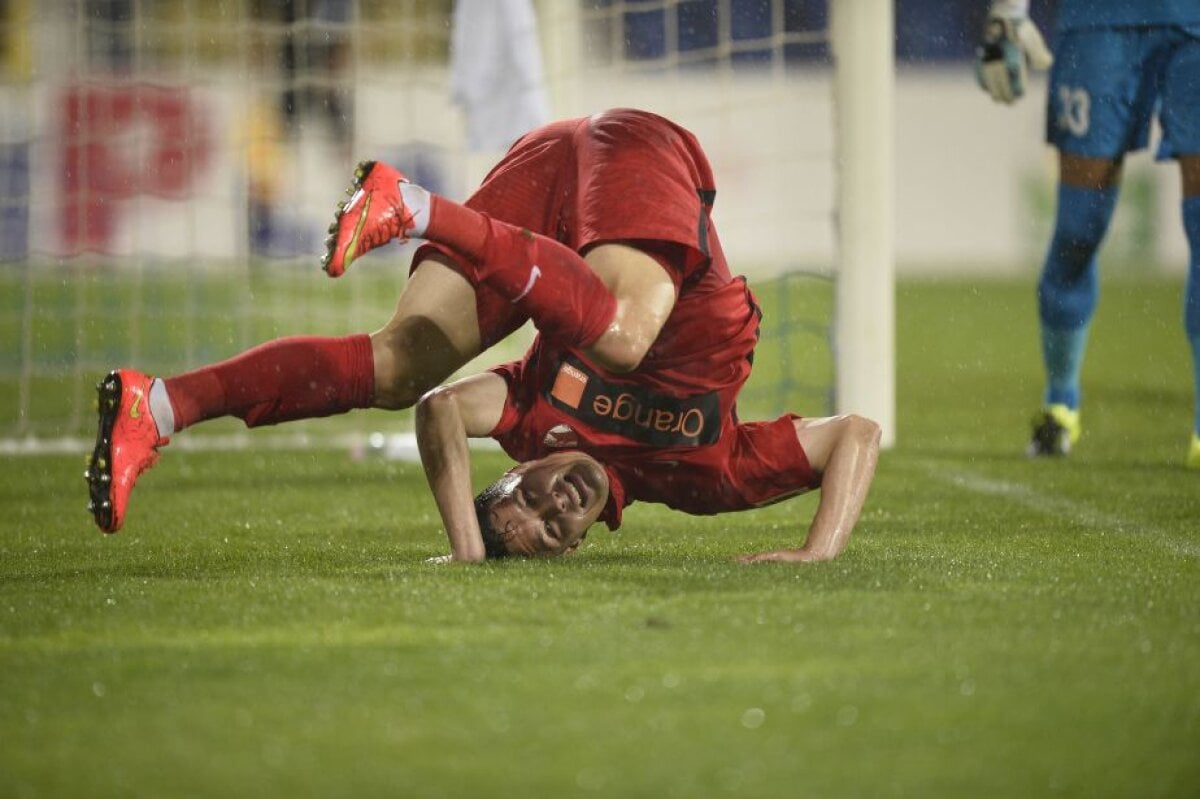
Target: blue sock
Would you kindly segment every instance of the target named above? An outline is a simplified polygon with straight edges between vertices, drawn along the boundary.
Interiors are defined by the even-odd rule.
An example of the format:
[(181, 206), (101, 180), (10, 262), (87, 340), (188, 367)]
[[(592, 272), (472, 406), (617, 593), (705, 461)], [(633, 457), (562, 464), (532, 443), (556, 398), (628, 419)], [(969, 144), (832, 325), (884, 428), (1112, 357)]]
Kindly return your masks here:
[[(1190, 337), (1191, 348), (1193, 361), (1193, 373), (1195, 386), (1194, 429), (1194, 433), (1200, 437), (1200, 335)], [(1192, 280), (1193, 285), (1198, 281)], [(1198, 292), (1192, 292), (1194, 296)]]
[(1073, 329), (1059, 330), (1042, 326), (1042, 343), (1043, 357), (1047, 375), (1047, 385), (1044, 400), (1045, 405), (1061, 404), (1073, 409), (1078, 409), (1080, 402), (1079, 377), (1088, 335), (1088, 325)]
[(1043, 357), (1047, 375), (1046, 404), (1062, 404), (1077, 410), (1080, 402), (1079, 378), (1090, 323), (1098, 297), (1096, 254), (1112, 216), (1118, 194), (1118, 188), (1088, 189), (1059, 184), (1055, 231), (1047, 255), (1038, 289)]
[(1200, 196), (1184, 198), (1182, 205), (1184, 227), (1190, 246), (1189, 268), (1184, 303), (1184, 318), (1185, 330), (1190, 343), (1193, 361), (1194, 393), (1195, 402), (1194, 415), (1194, 431), (1200, 436)]

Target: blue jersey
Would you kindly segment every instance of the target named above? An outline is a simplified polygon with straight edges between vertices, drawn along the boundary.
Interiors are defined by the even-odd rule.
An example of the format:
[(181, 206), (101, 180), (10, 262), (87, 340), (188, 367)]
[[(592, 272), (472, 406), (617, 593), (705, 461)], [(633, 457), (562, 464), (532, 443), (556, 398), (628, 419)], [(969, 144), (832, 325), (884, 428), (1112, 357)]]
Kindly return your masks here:
[(1061, 31), (1137, 26), (1183, 26), (1200, 24), (1200, 0), (1062, 0), (1058, 13), (1057, 28)]

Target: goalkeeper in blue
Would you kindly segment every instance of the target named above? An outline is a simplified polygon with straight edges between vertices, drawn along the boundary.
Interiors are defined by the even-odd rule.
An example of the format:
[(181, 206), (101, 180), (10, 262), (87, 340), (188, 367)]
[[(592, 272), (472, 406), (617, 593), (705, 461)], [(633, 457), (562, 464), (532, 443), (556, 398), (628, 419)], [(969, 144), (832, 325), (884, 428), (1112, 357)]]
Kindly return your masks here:
[(1200, 470), (1200, 0), (1062, 0), (1059, 6), (1054, 59), (1028, 13), (1029, 0), (994, 0), (978, 51), (977, 76), (982, 87), (998, 102), (1012, 103), (1024, 94), (1028, 69), (1051, 69), (1047, 107), (1046, 138), (1060, 153), (1055, 227), (1038, 287), (1042, 348), (1047, 380), (1043, 409), (1034, 419), (1030, 456), (1065, 455), (1080, 436), (1080, 372), (1098, 293), (1096, 254), (1108, 228), (1116, 204), (1124, 155), (1147, 147), (1152, 117), (1157, 117), (1163, 132), (1157, 160), (1175, 159), (1180, 164), (1183, 190), (1182, 213), (1190, 254), (1183, 314), (1185, 331), (1190, 343), (1196, 387), (1193, 426), (1186, 464)]

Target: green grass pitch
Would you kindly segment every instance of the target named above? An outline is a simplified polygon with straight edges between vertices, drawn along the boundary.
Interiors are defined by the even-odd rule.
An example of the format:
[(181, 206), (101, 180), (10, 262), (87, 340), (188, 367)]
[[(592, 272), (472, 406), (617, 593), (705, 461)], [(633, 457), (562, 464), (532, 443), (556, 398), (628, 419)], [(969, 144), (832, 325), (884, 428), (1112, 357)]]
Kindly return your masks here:
[[(436, 567), (422, 561), (446, 548), (418, 465), (349, 458), (341, 451), (168, 452), (135, 493), (126, 530), (106, 539), (91, 529), (79, 455), (4, 456), (0, 465), (0, 797), (259, 796), (298, 797), (1017, 797), (1193, 797), (1200, 794), (1200, 474), (1181, 469), (1192, 400), (1177, 281), (1106, 283), (1085, 374), (1085, 438), (1067, 462), (1028, 462), (1021, 453), (1040, 389), (1032, 282), (905, 281), (898, 290), (899, 446), (884, 454), (864, 517), (844, 556), (828, 564), (740, 566), (734, 555), (799, 541), (816, 502), (811, 496), (750, 513), (695, 519), (652, 506), (632, 507), (619, 534), (595, 529), (580, 555), (560, 561)], [(480, 483), (506, 463), (489, 453), (477, 465)]]

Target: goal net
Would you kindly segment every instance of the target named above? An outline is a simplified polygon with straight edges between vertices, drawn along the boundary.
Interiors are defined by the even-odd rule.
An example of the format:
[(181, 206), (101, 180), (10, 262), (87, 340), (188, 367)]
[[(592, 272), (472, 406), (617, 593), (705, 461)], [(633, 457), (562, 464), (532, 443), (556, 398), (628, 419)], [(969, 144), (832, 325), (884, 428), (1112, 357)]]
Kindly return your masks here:
[[(336, 335), (373, 330), (388, 320), (404, 282), (411, 246), (391, 245), (364, 257), (342, 281), (328, 281), (317, 264), (326, 227), (356, 161), (368, 157), (395, 163), (428, 188), (461, 200), (503, 151), (468, 140), (465, 108), (451, 97), (455, 11), (452, 0), (76, 0), (52, 3), (12, 0), (0, 5), (0, 337), (0, 445), (5, 451), (82, 448), (93, 432), (93, 385), (111, 368), (128, 365), (162, 376), (216, 361), (280, 335)], [(739, 406), (744, 419), (793, 410), (812, 415), (835, 410), (846, 340), (837, 323), (846, 223), (843, 170), (839, 168), (837, 59), (831, 57), (831, 9), (824, 0), (538, 0), (533, 45), (550, 117), (576, 116), (615, 106), (642, 107), (672, 118), (698, 135), (713, 164), (720, 190), (713, 215), (733, 270), (748, 275), (766, 312), (754, 374)], [(409, 415), (374, 411), (246, 433), (237, 420), (218, 420), (177, 439), (183, 446), (339, 443), (411, 427)], [(470, 369), (518, 356), (530, 340), (528, 330), (481, 357)], [(887, 9), (886, 1), (833, 3)]]

